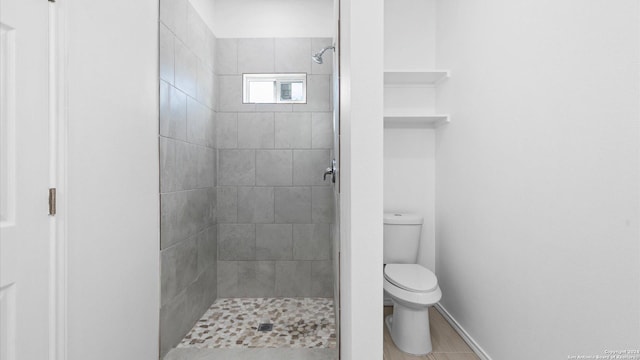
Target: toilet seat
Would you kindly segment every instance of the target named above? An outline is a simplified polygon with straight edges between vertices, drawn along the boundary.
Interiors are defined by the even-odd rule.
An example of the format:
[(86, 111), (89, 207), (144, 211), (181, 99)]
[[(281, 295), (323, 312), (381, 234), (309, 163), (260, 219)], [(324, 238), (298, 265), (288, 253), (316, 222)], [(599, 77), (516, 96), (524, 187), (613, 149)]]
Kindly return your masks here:
[(419, 308), (437, 303), (442, 298), (442, 293), (438, 285), (436, 276), (429, 270), (417, 264), (387, 264), (384, 269), (384, 276), (383, 287), (386, 293), (388, 293), (394, 303), (399, 302), (406, 306)]
[(385, 279), (394, 285), (406, 291), (420, 293), (427, 293), (432, 292), (438, 288), (438, 284), (437, 279), (434, 273), (418, 264), (387, 264), (384, 269), (384, 275)]

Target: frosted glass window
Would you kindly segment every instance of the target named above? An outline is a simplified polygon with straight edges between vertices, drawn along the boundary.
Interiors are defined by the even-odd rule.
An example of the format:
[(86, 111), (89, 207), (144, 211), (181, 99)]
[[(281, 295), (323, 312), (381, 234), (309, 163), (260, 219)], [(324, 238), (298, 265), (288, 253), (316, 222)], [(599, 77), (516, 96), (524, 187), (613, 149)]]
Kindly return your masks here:
[(305, 87), (303, 82), (299, 81), (290, 81), (288, 82), (280, 82), (279, 89), (280, 94), (278, 99), (282, 102), (290, 101), (291, 102), (303, 102), (305, 98)]
[(306, 103), (306, 74), (243, 74), (243, 103)]
[(248, 83), (249, 87), (248, 91), (249, 97), (251, 103), (273, 103), (274, 82), (266, 81), (253, 81)]

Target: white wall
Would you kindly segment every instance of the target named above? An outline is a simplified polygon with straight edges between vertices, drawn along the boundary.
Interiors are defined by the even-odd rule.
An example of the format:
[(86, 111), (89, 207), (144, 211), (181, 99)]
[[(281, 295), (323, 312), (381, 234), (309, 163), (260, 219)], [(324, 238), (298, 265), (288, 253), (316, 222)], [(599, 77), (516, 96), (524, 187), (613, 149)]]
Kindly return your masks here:
[(436, 0), (385, 0), (384, 27), (384, 53), (385, 69), (432, 69), (435, 64), (435, 58)]
[(333, 0), (190, 0), (207, 24), (218, 38), (293, 37), (333, 37), (334, 32), (333, 7)]
[(452, 123), (437, 132), (437, 273), (443, 293), (442, 304), (494, 360), (523, 359), (566, 359), (568, 355), (603, 355), (603, 350), (637, 348), (640, 337), (639, 160), (640, 40), (639, 1), (571, 0), (562, 1), (490, 0), (479, 2), (449, 0), (438, 2), (437, 67), (452, 69), (452, 78), (443, 86), (439, 104), (452, 113)]
[[(418, 262), (431, 270), (435, 270), (436, 257), (435, 242), (435, 135), (434, 130), (421, 128), (385, 128), (384, 133), (384, 212), (408, 212), (417, 213), (424, 217), (424, 224), (422, 230)], [(384, 18), (384, 69), (402, 70), (431, 69), (435, 67), (436, 0), (386, 0)], [(385, 113), (398, 114), (418, 112), (435, 113), (436, 88), (432, 87), (387, 85), (384, 94)]]
[(111, 0), (99, 2), (72, 1), (59, 3), (68, 10), (68, 52), (67, 65), (68, 85), (68, 313), (68, 360), (135, 359), (158, 359), (159, 278), (158, 93), (158, 0)]
[(383, 333), (381, 311), (383, 282), (382, 261), (383, 172), (382, 168), (383, 150), (383, 45), (380, 40), (383, 36), (383, 0), (341, 0), (340, 5), (340, 48), (341, 52), (340, 63), (341, 78), (340, 91), (341, 184), (340, 211), (341, 270), (341, 360), (382, 360)]
[(402, 212), (417, 213), (424, 217), (418, 261), (422, 265), (435, 271), (435, 132), (431, 129), (423, 129), (385, 128), (384, 133), (384, 212)]

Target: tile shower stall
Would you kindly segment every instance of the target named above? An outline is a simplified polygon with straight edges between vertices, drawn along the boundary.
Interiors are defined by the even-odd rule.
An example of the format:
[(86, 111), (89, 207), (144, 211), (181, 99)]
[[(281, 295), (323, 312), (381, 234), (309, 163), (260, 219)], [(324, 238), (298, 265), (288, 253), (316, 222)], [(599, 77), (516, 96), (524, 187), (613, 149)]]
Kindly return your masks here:
[[(161, 355), (176, 346), (216, 300), (227, 298), (334, 298), (334, 280), (332, 256), (333, 188), (330, 182), (322, 179), (323, 170), (329, 165), (332, 145), (332, 66), (330, 60), (321, 65), (311, 62), (313, 52), (331, 44), (329, 38), (216, 38), (187, 0), (162, 0), (161, 5), (160, 40), (160, 128), (161, 269)], [(241, 75), (246, 73), (307, 73), (307, 104), (243, 104)]]

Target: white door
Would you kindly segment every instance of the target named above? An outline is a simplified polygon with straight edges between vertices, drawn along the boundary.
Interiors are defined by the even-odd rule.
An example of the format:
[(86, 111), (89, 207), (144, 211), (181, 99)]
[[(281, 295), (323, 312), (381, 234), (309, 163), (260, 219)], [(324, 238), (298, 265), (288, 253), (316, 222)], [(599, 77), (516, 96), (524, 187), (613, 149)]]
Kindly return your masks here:
[(49, 4), (47, 0), (0, 0), (0, 238), (0, 360), (43, 360), (49, 358), (49, 279), (50, 249), (48, 206), (47, 196), (49, 179), (48, 94), (48, 10)]

